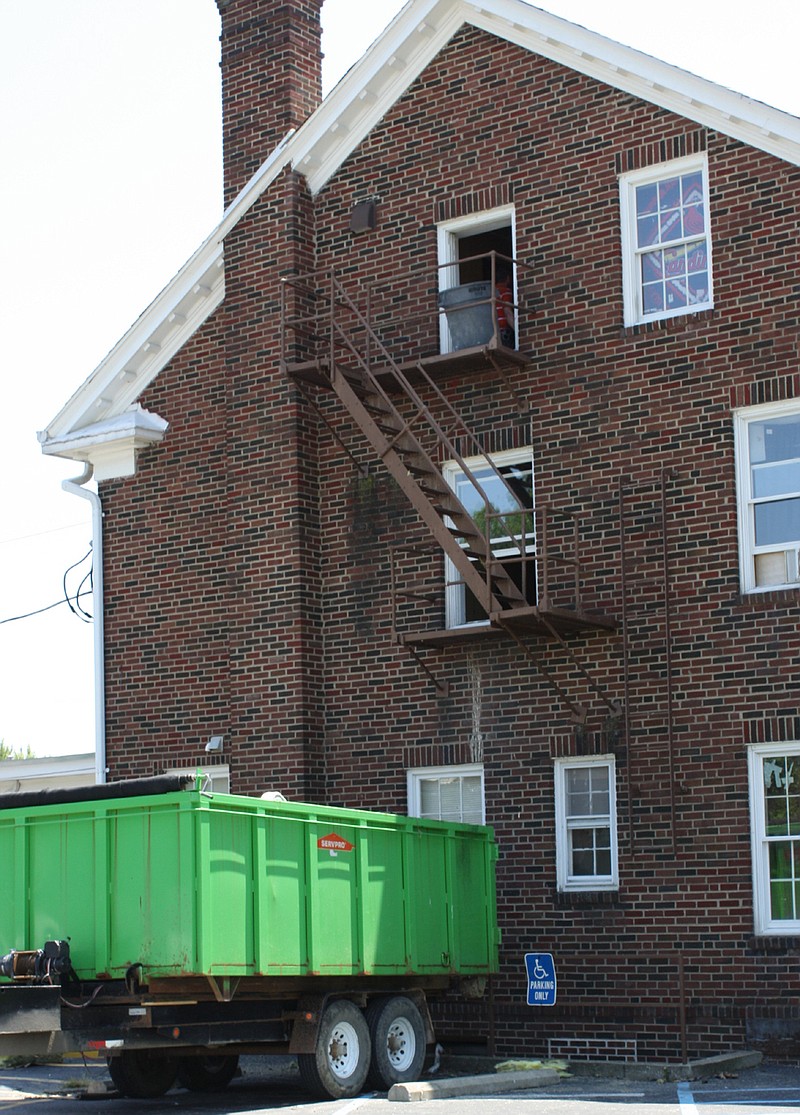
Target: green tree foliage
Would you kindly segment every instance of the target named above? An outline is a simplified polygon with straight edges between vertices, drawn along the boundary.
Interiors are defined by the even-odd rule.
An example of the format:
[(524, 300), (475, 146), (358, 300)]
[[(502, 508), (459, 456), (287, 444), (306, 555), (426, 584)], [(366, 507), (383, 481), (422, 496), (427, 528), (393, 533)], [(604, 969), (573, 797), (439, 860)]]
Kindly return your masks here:
[(29, 744), (24, 748), (14, 749), (6, 744), (4, 740), (0, 740), (0, 760), (28, 759), (35, 758), (35, 754)]

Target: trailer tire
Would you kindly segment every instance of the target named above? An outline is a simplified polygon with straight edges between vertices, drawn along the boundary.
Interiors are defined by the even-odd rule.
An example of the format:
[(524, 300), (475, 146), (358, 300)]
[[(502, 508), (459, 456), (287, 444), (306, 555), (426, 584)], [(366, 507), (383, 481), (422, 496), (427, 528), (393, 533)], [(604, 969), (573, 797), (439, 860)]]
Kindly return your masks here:
[(370, 1063), (371, 1045), (368, 1025), (362, 1012), (349, 1000), (335, 1000), (326, 1007), (321, 1017), (315, 1053), (298, 1055), (298, 1065), (302, 1083), (311, 1093), (324, 1098), (339, 1099), (356, 1097), (361, 1091), (366, 1081)]
[(375, 1000), (369, 1005), (366, 1014), (372, 1045), (372, 1054), (368, 1076), (370, 1082), (376, 1089), (388, 1091), (394, 1084), (418, 1080), (423, 1068), (426, 1050), (425, 1027), (420, 1011), (411, 999), (402, 996)]
[(177, 1074), (179, 1083), (189, 1091), (204, 1093), (224, 1090), (236, 1074), (239, 1062), (238, 1055), (207, 1055), (198, 1057), (186, 1057), (178, 1059)]
[(177, 1073), (177, 1066), (174, 1058), (158, 1050), (141, 1049), (124, 1051), (120, 1055), (108, 1058), (108, 1069), (114, 1084), (121, 1094), (130, 1098), (141, 1099), (156, 1098), (166, 1093), (174, 1084)]

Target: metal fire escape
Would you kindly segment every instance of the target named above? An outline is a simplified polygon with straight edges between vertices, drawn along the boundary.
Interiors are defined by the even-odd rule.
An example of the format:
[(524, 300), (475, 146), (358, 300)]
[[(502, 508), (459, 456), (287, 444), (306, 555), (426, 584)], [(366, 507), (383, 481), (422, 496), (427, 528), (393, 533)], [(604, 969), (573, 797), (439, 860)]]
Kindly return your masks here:
[[(334, 392), (373, 448), (442, 551), (447, 555), (466, 589), (472, 593), (493, 628), (505, 630), (533, 657), (519, 636), (531, 632), (555, 638), (566, 648), (562, 635), (575, 630), (613, 630), (616, 624), (608, 617), (583, 611), (576, 577), (576, 594), (569, 608), (553, 607), (548, 590), (548, 551), (540, 555), (539, 576), (545, 575), (536, 598), (536, 555), (533, 544), (533, 507), (527, 507), (441, 392), (425, 365), (441, 367), (446, 356), (401, 364), (395, 361), (376, 333), (368, 300), (364, 309), (335, 273), (316, 272), (283, 280), (281, 303), (281, 366), (315, 407), (309, 387)], [(452, 360), (475, 366), (476, 361), (502, 374), (508, 365), (524, 363), (524, 357), (499, 345), (495, 326), (494, 336), (481, 350), (449, 354)], [(513, 511), (498, 512), (458, 448), (462, 444), (471, 444), (496, 483), (501, 483)], [(481, 509), (473, 518), (442, 474), (440, 461), (455, 461), (470, 494), (468, 503)], [(502, 560), (492, 553), (492, 537), (503, 533), (507, 547)], [(584, 710), (572, 702), (553, 678), (548, 678), (580, 720)], [(508, 544), (522, 575), (514, 579), (508, 572)], [(434, 400), (440, 420), (422, 398), (418, 387)], [(592, 684), (606, 704), (616, 712), (618, 707)], [(337, 440), (342, 439), (319, 410)]]

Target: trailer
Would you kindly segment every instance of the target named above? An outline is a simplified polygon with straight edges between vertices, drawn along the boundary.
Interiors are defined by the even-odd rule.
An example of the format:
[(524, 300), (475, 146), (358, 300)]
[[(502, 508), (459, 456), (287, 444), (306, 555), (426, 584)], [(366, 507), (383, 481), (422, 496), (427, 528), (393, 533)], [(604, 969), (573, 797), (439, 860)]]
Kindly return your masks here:
[(195, 780), (163, 776), (81, 789), (0, 796), (0, 861), (4, 883), (0, 921), (0, 1055), (100, 1050), (108, 1057), (110, 1075), (121, 1094), (141, 1098), (163, 1095), (176, 1081), (195, 1091), (215, 1090), (230, 1082), (242, 1054), (274, 1052), (296, 1054), (303, 1083), (315, 1094), (338, 1099), (357, 1095), (367, 1084), (381, 1090), (417, 1078), (434, 1035), (428, 1000), (443, 995), (479, 996), (497, 967), (498, 941), (495, 888), (496, 847), (491, 829), (394, 815), (209, 792), (200, 774)]

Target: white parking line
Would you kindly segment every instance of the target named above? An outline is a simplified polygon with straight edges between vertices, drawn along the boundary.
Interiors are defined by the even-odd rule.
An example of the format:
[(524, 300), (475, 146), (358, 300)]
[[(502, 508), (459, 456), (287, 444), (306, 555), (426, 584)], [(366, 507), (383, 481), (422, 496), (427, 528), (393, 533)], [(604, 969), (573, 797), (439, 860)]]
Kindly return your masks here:
[(594, 1093), (582, 1092), (570, 1093), (564, 1090), (555, 1093), (543, 1092), (537, 1089), (535, 1093), (537, 1098), (546, 1099), (572, 1100), (589, 1099), (619, 1099), (645, 1098), (645, 1092), (598, 1092)]
[[(800, 1106), (800, 1090), (796, 1087), (760, 1087), (753, 1089), (738, 1088), (726, 1089), (701, 1087), (693, 1092), (687, 1083), (679, 1083), (677, 1090), (680, 1115), (701, 1115), (700, 1108), (707, 1109), (718, 1107), (730, 1108), (746, 1103), (750, 1108), (771, 1107), (777, 1102), (784, 1106)], [(789, 1092), (794, 1095), (785, 1098), (776, 1094)], [(774, 1098), (754, 1098), (767, 1096), (774, 1094)]]
[(336, 1108), (336, 1115), (348, 1115), (376, 1096), (378, 1094), (373, 1092), (358, 1097), (345, 1106)]

